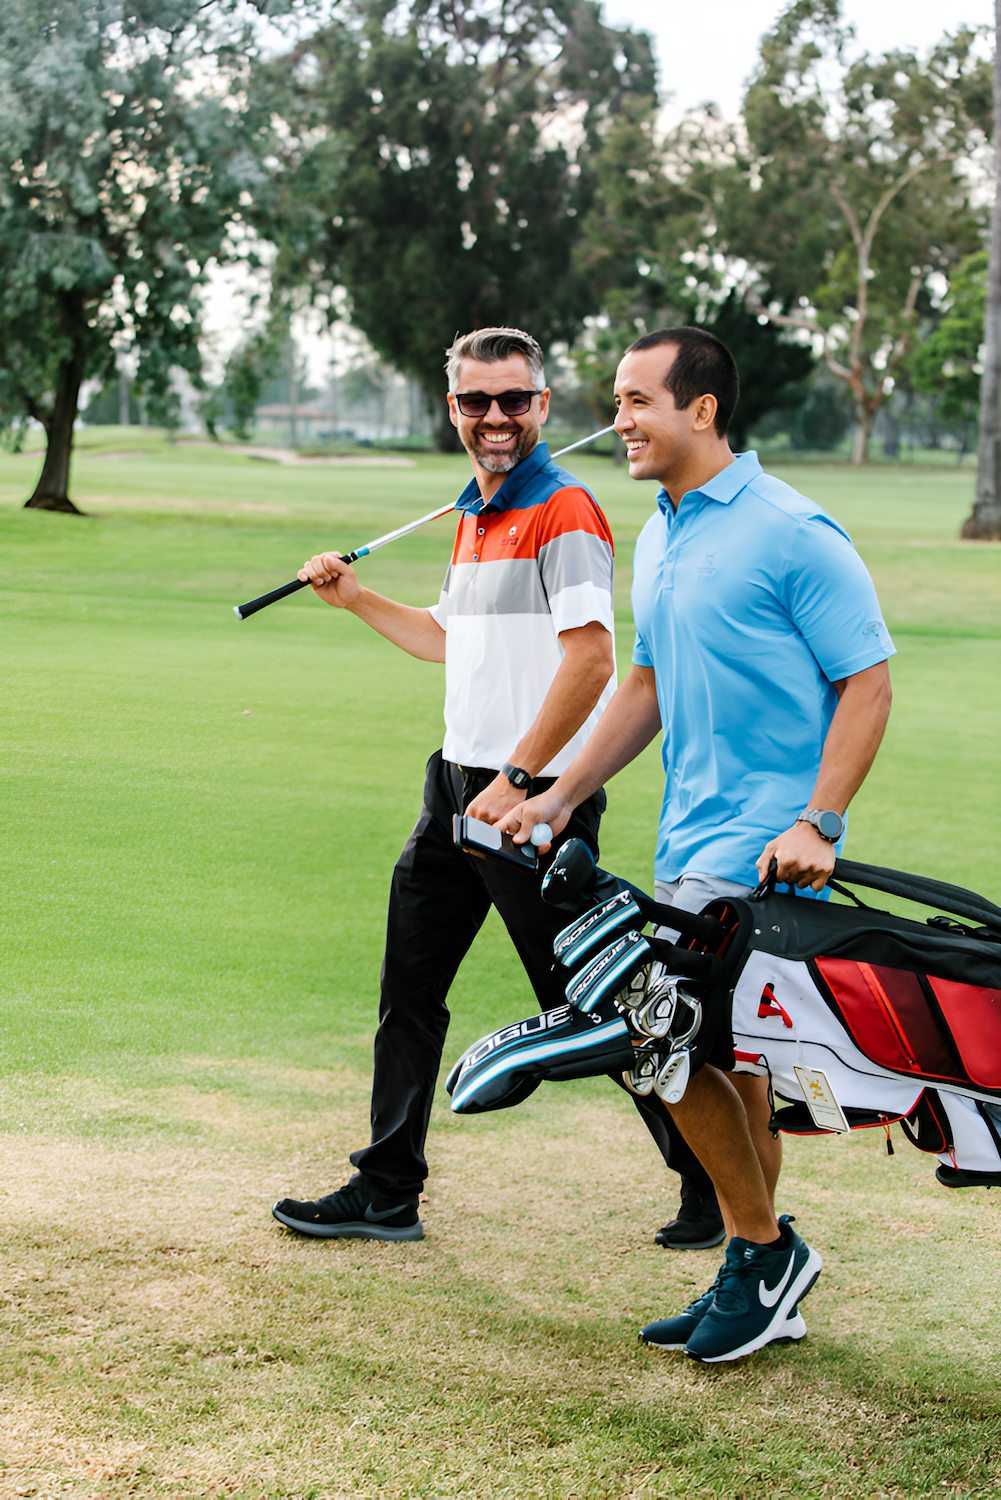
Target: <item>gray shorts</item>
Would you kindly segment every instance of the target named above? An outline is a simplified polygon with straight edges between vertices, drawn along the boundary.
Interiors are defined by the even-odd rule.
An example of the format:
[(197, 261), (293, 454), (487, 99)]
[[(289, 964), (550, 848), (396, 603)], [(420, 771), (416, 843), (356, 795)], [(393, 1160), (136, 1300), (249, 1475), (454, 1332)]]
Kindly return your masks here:
[[(677, 882), (655, 881), (655, 897), (658, 902), (668, 905), (676, 905), (682, 910), (697, 913), (714, 898), (729, 896), (747, 896), (755, 888), (718, 877), (693, 871), (684, 873)], [(732, 1039), (728, 1030), (717, 1037), (707, 1058), (708, 1063), (726, 1073), (733, 1072), (735, 1061)], [(655, 935), (673, 943), (679, 935), (678, 931), (665, 925), (655, 928)]]
[[(713, 899), (726, 896), (748, 896), (754, 887), (733, 882), (714, 875), (693, 872), (686, 872), (675, 882), (655, 881), (655, 899), (662, 904), (676, 905), (682, 910), (697, 913)], [(655, 930), (655, 935), (673, 941), (678, 935), (676, 929), (660, 927)]]

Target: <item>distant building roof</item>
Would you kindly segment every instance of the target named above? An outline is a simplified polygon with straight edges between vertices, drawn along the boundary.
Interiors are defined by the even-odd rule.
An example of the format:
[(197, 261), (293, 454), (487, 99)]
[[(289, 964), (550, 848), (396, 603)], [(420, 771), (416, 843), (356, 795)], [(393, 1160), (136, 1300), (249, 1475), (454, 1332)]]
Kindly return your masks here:
[[(270, 403), (256, 406), (254, 410), (255, 416), (291, 419), (292, 409), (289, 403)], [(298, 405), (295, 409), (296, 418), (311, 419), (328, 418), (334, 416), (331, 408), (314, 404)]]

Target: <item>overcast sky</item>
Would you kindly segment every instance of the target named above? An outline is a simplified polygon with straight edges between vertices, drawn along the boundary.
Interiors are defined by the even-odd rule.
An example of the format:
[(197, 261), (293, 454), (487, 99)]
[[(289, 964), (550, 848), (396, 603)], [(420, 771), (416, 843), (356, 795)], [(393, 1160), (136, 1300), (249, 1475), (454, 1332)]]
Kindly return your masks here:
[[(669, 116), (709, 100), (715, 100), (729, 118), (738, 113), (743, 83), (754, 64), (759, 39), (784, 7), (780, 0), (653, 0), (605, 0), (605, 14), (612, 24), (628, 24), (652, 32), (661, 69), (661, 84), (664, 95), (673, 94)], [(954, 30), (961, 24), (993, 24), (992, 0), (845, 0), (844, 15), (855, 27), (860, 48), (880, 52), (893, 47), (912, 47), (924, 52), (946, 31)]]

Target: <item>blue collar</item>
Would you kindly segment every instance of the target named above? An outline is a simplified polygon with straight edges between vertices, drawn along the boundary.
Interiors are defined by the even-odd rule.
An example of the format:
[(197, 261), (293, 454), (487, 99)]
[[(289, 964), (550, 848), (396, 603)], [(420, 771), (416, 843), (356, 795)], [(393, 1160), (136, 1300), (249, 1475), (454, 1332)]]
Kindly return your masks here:
[[(722, 469), (699, 489), (687, 492), (679, 503), (679, 507), (690, 495), (716, 501), (721, 504), (728, 504), (755, 478), (763, 472), (755, 450), (736, 455), (733, 462)], [(663, 513), (673, 508), (666, 490), (662, 488), (657, 495), (657, 505)]]
[(551, 461), (547, 444), (541, 441), (524, 460), (506, 475), (500, 488), (485, 506), (481, 500), (476, 480), (472, 478), (456, 502), (456, 509), (475, 515), (486, 509), (493, 509), (501, 512), (511, 507), (522, 491)]

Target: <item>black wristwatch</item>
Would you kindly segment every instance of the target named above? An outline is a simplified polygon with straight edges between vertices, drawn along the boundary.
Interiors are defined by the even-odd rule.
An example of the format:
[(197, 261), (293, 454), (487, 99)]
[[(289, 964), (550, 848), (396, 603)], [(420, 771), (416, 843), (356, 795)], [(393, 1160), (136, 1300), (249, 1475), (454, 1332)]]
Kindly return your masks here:
[(509, 763), (505, 763), (501, 770), (514, 788), (520, 790), (526, 790), (531, 784), (532, 778), (528, 772)]
[(803, 821), (811, 824), (825, 841), (831, 844), (835, 844), (844, 832), (844, 820), (837, 812), (830, 810), (817, 810), (808, 808), (799, 815), (797, 821)]

